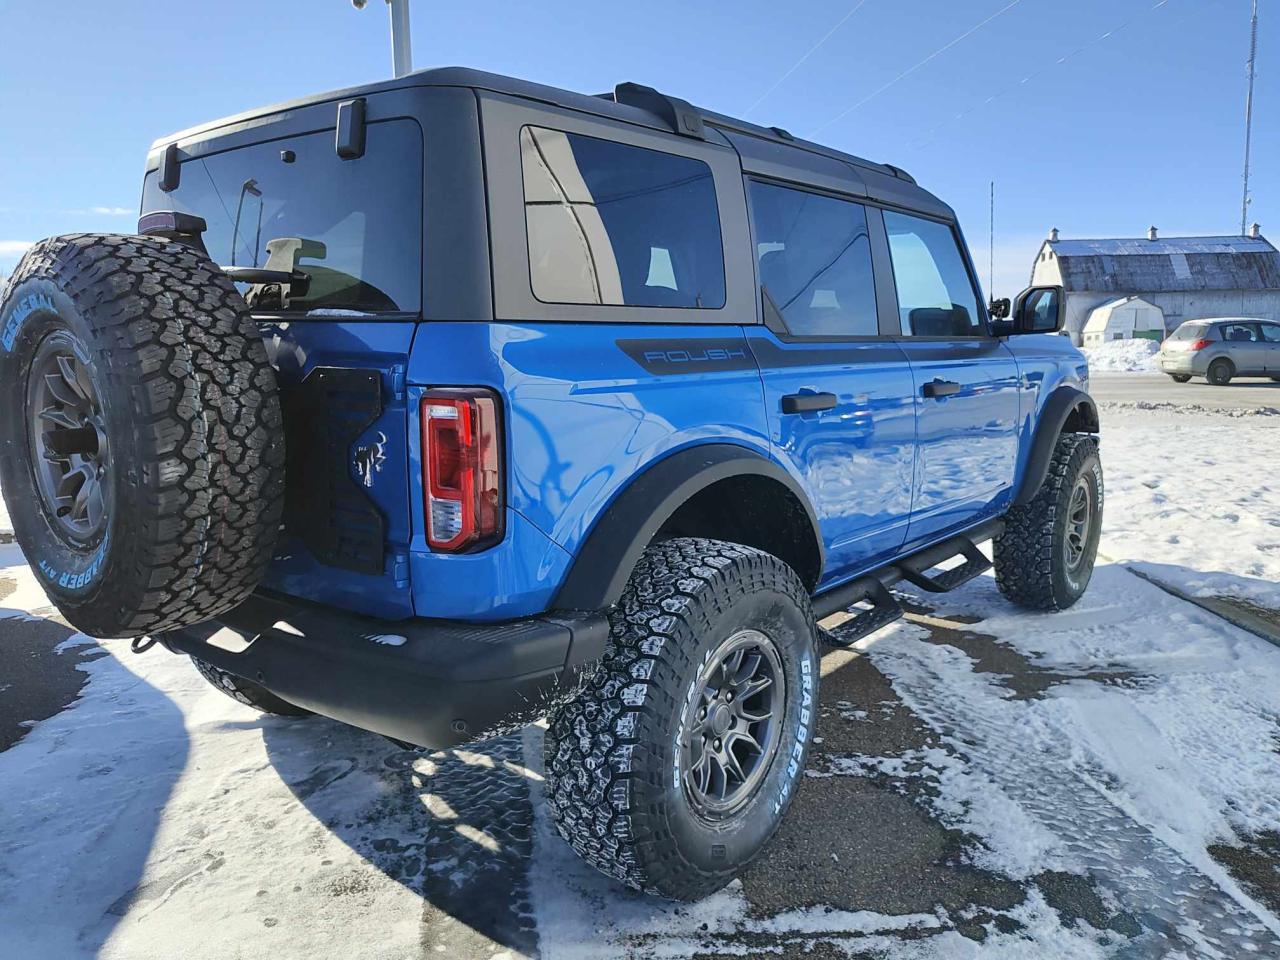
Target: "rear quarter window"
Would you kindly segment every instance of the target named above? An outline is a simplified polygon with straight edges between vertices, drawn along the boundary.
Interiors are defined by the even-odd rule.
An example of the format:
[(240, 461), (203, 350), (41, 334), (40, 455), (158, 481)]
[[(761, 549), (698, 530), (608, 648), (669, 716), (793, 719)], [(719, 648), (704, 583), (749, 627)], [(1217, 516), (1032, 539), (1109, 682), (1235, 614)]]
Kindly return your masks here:
[(520, 144), (526, 230), (533, 295), (544, 303), (583, 304), (718, 309), (725, 305), (725, 276), (720, 222), (712, 171), (703, 161), (603, 139), (527, 125), (520, 130)]
[(286, 305), (268, 299), (272, 292), (260, 286), (240, 285), (254, 308), (312, 312), (417, 312), (421, 305), (422, 229), (422, 136), (416, 121), (392, 120), (368, 125), (365, 152), (360, 158), (344, 160), (335, 155), (333, 130), (243, 147), (183, 162), (178, 189), (166, 194), (159, 190), (156, 173), (148, 174), (144, 186), (143, 211), (176, 210), (200, 215), (209, 226), (203, 238), (210, 256), (221, 265), (304, 271), (311, 278), (306, 293), (291, 292)]

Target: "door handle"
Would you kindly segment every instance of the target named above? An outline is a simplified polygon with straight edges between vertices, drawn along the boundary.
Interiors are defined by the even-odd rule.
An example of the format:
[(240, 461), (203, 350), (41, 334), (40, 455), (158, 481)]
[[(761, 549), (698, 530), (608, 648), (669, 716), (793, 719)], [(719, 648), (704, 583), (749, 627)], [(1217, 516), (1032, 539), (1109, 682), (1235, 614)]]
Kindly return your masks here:
[(781, 402), (783, 414), (791, 414), (820, 411), (834, 408), (837, 403), (837, 395), (830, 393), (799, 393), (783, 396)]
[(959, 392), (961, 388), (960, 383), (938, 379), (935, 379), (930, 382), (924, 384), (922, 388), (923, 396), (930, 398), (939, 398), (953, 395)]

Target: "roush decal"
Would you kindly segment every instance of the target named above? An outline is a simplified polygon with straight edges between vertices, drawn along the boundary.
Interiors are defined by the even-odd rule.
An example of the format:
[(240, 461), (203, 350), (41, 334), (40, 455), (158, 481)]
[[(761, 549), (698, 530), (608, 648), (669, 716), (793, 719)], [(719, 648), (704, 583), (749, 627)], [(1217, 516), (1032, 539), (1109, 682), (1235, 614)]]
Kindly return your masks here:
[(670, 375), (755, 369), (755, 360), (741, 337), (730, 339), (625, 339), (616, 341), (618, 347), (648, 372), (657, 375)]

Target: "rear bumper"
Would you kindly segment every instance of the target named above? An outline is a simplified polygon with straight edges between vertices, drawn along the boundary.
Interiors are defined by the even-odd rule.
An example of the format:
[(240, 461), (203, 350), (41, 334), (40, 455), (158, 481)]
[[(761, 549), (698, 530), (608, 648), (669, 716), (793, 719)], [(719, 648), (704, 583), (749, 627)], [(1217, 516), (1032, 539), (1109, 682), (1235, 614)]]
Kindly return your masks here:
[(1159, 369), (1165, 373), (1203, 376), (1207, 368), (1207, 363), (1199, 364), (1195, 361), (1204, 351), (1166, 354), (1162, 352), (1157, 355), (1156, 359)]
[(387, 622), (273, 594), (259, 593), (215, 621), (164, 634), (159, 638), (170, 650), (191, 655), (261, 685), (290, 703), (348, 724), (422, 746), (445, 747), (476, 739), (502, 727), (536, 718), (550, 698), (573, 683), (581, 669), (604, 654), (609, 626), (604, 614), (550, 614), (504, 623), (484, 624), (418, 619)]

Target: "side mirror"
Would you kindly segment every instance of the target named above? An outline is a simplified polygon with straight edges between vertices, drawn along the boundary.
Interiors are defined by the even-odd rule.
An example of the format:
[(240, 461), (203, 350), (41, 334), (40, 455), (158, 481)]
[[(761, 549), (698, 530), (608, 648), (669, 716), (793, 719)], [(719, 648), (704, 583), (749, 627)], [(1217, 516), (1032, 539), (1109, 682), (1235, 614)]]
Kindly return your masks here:
[(1051, 334), (1062, 330), (1065, 318), (1065, 297), (1063, 287), (1059, 286), (1029, 287), (1015, 298), (1012, 309), (1012, 334)]

